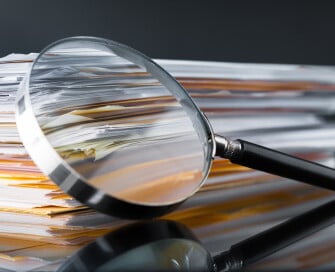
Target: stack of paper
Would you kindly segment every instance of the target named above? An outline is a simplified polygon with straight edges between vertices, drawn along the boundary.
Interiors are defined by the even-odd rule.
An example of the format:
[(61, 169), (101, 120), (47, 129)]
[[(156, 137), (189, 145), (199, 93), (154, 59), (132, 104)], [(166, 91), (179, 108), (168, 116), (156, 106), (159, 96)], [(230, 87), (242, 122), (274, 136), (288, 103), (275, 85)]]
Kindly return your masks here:
[(0, 227), (0, 236), (19, 238), (63, 244), (75, 244), (84, 242), (102, 233), (113, 224), (110, 217), (94, 212), (64, 193), (38, 169), (28, 155), (19, 138), (15, 123), (15, 97), (18, 86), (36, 54), (29, 55), (10, 55), (0, 60), (0, 101), (1, 105), (0, 114)]
[[(335, 147), (335, 127), (332, 121), (334, 112), (335, 70), (331, 68), (282, 65), (228, 64), (224, 63), (156, 60), (181, 82), (208, 117), (216, 133), (235, 138), (241, 138), (329, 165), (334, 166), (333, 154)], [(64, 193), (45, 176), (39, 170), (27, 154), (17, 134), (14, 117), (14, 102), (18, 86), (36, 54), (28, 55), (11, 55), (0, 59), (0, 238), (2, 244), (0, 259), (0, 267), (16, 271), (20, 270), (39, 269), (51, 271), (64, 257), (78, 249), (77, 244), (86, 242), (125, 222), (95, 212), (82, 205)], [(310, 207), (331, 198), (330, 192), (294, 182), (232, 164), (226, 160), (216, 159), (213, 164), (209, 178), (202, 190), (167, 218), (177, 220), (189, 226), (210, 249), (217, 250), (222, 249), (222, 237), (231, 237), (223, 244), (228, 245)]]

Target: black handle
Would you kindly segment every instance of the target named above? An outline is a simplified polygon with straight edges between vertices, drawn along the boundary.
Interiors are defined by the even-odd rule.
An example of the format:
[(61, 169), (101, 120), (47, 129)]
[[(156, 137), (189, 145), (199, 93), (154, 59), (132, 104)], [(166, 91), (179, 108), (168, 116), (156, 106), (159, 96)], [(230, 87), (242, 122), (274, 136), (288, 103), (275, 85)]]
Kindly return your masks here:
[(335, 201), (331, 201), (301, 215), (297, 216), (252, 237), (232, 246), (228, 252), (224, 252), (214, 257), (214, 259), (219, 271), (232, 271), (241, 269), (247, 265), (255, 262), (297, 241), (334, 223), (335, 219)]
[(237, 156), (230, 158), (231, 162), (266, 172), (310, 184), (329, 189), (335, 190), (335, 170), (331, 168), (309, 161), (294, 157), (287, 154), (248, 142), (241, 140), (236, 140), (241, 144), (241, 148)]

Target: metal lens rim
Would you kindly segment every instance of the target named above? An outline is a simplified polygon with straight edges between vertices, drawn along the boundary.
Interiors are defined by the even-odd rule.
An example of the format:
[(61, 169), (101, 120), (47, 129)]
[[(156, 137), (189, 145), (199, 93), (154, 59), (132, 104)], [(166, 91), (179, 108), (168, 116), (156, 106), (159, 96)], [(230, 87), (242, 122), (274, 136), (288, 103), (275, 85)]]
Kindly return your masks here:
[(61, 157), (53, 148), (40, 128), (32, 108), (29, 89), (30, 75), (39, 59), (47, 52), (51, 49), (62, 44), (74, 42), (88, 43), (103, 46), (107, 49), (110, 49), (117, 54), (121, 52), (120, 56), (136, 64), (145, 68), (150, 72), (177, 97), (178, 101), (186, 101), (188, 108), (195, 112), (202, 129), (207, 138), (208, 150), (207, 163), (203, 178), (198, 187), (200, 187), (208, 175), (215, 152), (215, 145), (214, 136), (211, 126), (204, 115), (179, 83), (166, 71), (148, 57), (134, 49), (125, 45), (107, 39), (92, 37), (70, 37), (55, 42), (45, 48), (35, 60), (19, 88), (16, 103), (16, 117), (17, 127), (22, 141), (30, 156), (42, 171), (45, 174), (58, 185), (67, 193), (79, 201), (96, 210), (104, 213), (120, 217), (137, 219), (140, 218), (150, 218), (159, 216), (165, 214), (176, 207), (191, 195), (172, 203), (164, 205), (144, 205), (117, 198), (107, 194), (91, 185), (65, 161)]

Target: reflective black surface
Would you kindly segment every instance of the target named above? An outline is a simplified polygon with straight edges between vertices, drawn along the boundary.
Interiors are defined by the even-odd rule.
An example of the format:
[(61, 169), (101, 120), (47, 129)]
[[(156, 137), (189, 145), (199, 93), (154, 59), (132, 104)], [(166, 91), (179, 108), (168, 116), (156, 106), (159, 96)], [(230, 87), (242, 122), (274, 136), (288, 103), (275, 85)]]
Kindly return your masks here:
[(331, 201), (302, 214), (294, 217), (280, 224), (231, 246), (230, 250), (217, 253), (210, 253), (184, 225), (173, 221), (159, 220), (133, 224), (116, 230), (98, 239), (82, 249), (70, 258), (59, 268), (58, 272), (80, 271), (197, 271), (205, 272), (217, 271), (241, 271), (251, 264), (255, 263), (272, 254), (332, 224), (335, 220), (335, 201)]

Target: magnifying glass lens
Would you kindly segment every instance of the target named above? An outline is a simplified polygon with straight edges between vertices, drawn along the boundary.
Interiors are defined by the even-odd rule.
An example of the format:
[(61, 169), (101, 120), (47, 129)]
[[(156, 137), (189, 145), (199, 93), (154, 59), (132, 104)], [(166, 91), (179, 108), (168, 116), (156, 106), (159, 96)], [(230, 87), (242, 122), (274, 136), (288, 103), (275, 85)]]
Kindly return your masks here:
[[(71, 191), (76, 179), (80, 180), (109, 196), (132, 203), (143, 205), (166, 205), (184, 200), (196, 191), (206, 177), (210, 166), (212, 147), (208, 143), (209, 135), (204, 128), (206, 125), (204, 119), (199, 117), (200, 112), (182, 89), (166, 72), (140, 53), (128, 47), (107, 40), (88, 38), (69, 39), (53, 44), (43, 51), (33, 65), (30, 73), (22, 87), (21, 94), (23, 101), (19, 101), (19, 111), (20, 131), (32, 156), (41, 169), (59, 184), (66, 191)], [(30, 115), (24, 119), (23, 115)]]

